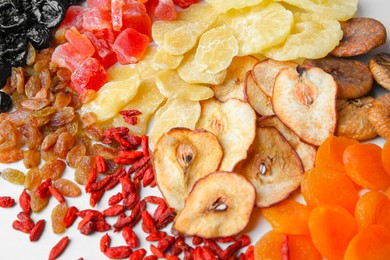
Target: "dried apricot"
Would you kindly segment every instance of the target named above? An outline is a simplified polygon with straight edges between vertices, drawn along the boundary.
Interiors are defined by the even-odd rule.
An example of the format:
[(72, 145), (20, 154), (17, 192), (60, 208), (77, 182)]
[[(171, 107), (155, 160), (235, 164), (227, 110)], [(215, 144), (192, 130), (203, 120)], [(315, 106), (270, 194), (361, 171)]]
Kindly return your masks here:
[(352, 260), (375, 259), (382, 260), (389, 259), (390, 255), (390, 234), (389, 229), (381, 226), (375, 225), (371, 225), (361, 230), (351, 241), (345, 253), (344, 260)]
[(314, 245), (312, 240), (310, 236), (308, 235), (288, 235), (288, 243), (289, 259), (294, 260), (299, 260), (303, 259), (308, 260), (317, 260), (322, 259), (320, 254), (319, 252)]
[(342, 172), (341, 172), (323, 167), (314, 167), (311, 171), (305, 172), (301, 185), (302, 194), (308, 205), (313, 207), (324, 204), (336, 204), (343, 207), (349, 211), (354, 213), (355, 206), (358, 199), (358, 194), (351, 180)]
[(267, 259), (279, 260), (283, 259), (282, 252), (282, 248), (283, 240), (287, 235), (279, 233), (273, 230), (271, 230), (258, 240), (255, 246), (254, 254), (256, 259), (260, 260)]
[(338, 137), (334, 136), (330, 136), (320, 145), (316, 153), (315, 166), (331, 168), (338, 171), (344, 171), (343, 155), (345, 148), (351, 145), (359, 143), (357, 141), (352, 139), (340, 136)]
[(384, 168), (390, 176), (390, 139), (388, 142), (387, 140), (383, 147), (381, 155), (382, 159), (382, 163)]
[(381, 225), (386, 227), (390, 229), (390, 200), (386, 196), (381, 193), (377, 191), (370, 191), (361, 196), (356, 205), (355, 212), (355, 218), (360, 228), (369, 226), (370, 225)]
[(307, 206), (293, 200), (287, 199), (282, 202), (274, 206), (262, 209), (262, 214), (267, 221), (271, 224), (274, 230), (280, 233), (293, 234), (309, 234), (308, 222), (311, 211)]
[(327, 204), (329, 205), (321, 205), (315, 208), (312, 212), (309, 219), (309, 227), (313, 242), (316, 247), (323, 256), (328, 259), (342, 259), (350, 241), (354, 237), (358, 230), (358, 228), (355, 220), (351, 214), (341, 206)]
[(390, 186), (390, 176), (385, 170), (382, 164), (381, 154), (382, 148), (375, 144), (359, 144), (348, 146), (344, 151), (343, 160), (347, 174), (353, 181), (362, 186), (369, 189), (374, 190), (383, 189)]

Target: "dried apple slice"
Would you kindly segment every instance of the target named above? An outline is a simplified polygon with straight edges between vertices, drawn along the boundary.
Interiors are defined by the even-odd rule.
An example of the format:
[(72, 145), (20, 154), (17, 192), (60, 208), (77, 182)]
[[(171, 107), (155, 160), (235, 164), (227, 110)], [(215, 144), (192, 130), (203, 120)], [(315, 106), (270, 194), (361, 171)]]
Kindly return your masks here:
[(255, 82), (251, 72), (248, 72), (246, 80), (245, 89), (245, 95), (247, 99), (247, 100), (254, 110), (260, 115), (266, 116), (269, 115), (274, 115), (274, 113), (272, 107), (271, 97), (267, 96), (262, 90)]
[(281, 122), (277, 116), (264, 116), (258, 120), (258, 126), (266, 126), (275, 127), (292, 146), (298, 155), (302, 162), (304, 169), (304, 171), (308, 171), (314, 167), (315, 158), (316, 154), (316, 148), (309, 144), (302, 142), (296, 134), (290, 129)]
[(303, 169), (301, 161), (293, 148), (277, 129), (273, 127), (262, 127), (257, 128), (256, 137), (251, 150), (248, 155), (248, 158), (238, 164), (234, 171), (243, 175), (255, 186), (256, 192), (256, 206), (261, 207), (268, 207), (284, 199), (293, 191), (299, 187), (303, 173)]
[(256, 83), (265, 94), (271, 97), (276, 76), (277, 76), (281, 69), (288, 67), (296, 68), (298, 64), (294, 62), (290, 61), (279, 61), (272, 59), (268, 58), (268, 59), (263, 60), (258, 63), (254, 66), (252, 70), (252, 74)]
[(156, 144), (153, 156), (153, 163), (155, 171), (155, 175), (156, 181), (168, 205), (178, 211), (183, 208), (185, 199), (197, 180), (206, 175), (217, 170), (222, 159), (223, 153), (222, 148), (216, 136), (205, 130), (191, 130), (187, 128), (173, 128), (163, 135)]
[(231, 63), (227, 69), (226, 77), (222, 84), (216, 85), (212, 85), (212, 89), (214, 90), (215, 96), (216, 99), (223, 102), (231, 98), (236, 98), (245, 101), (244, 93), (245, 83), (247, 72), (251, 70), (254, 65), (260, 60), (252, 56), (237, 56), (233, 58)]
[(337, 84), (331, 75), (318, 68), (306, 68), (298, 66), (297, 69), (289, 68), (282, 69), (276, 78), (272, 97), (273, 109), (275, 113), (283, 123), (296, 133), (299, 137), (308, 143), (318, 146), (329, 136), (334, 133), (336, 125), (336, 110), (335, 106), (337, 91)]
[(201, 114), (196, 128), (202, 128), (211, 132), (217, 136), (223, 146), (224, 156), (219, 170), (231, 171), (238, 162), (246, 158), (248, 149), (254, 140), (256, 124), (256, 115), (253, 109), (248, 103), (235, 99), (230, 99), (225, 102), (220, 102), (214, 99), (211, 99), (201, 102)]
[(252, 212), (256, 195), (253, 185), (241, 175), (231, 172), (223, 172), (219, 171), (210, 174), (198, 180), (189, 194), (185, 202), (185, 206), (179, 213), (174, 220), (173, 229), (182, 234), (189, 235), (195, 235), (206, 238), (224, 237), (234, 235), (243, 230), (248, 223)]

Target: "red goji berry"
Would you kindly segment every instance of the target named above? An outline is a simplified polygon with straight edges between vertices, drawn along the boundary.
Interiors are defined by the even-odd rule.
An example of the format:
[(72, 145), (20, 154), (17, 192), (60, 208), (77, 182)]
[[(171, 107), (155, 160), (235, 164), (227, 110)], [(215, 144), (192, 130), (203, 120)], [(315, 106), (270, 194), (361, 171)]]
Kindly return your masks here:
[(88, 215), (92, 215), (92, 219), (95, 221), (103, 221), (105, 219), (103, 215), (100, 211), (91, 209), (85, 209), (87, 210), (82, 210), (78, 212), (77, 211), (77, 216), (81, 217), (82, 218), (86, 217)]
[(142, 181), (143, 187), (145, 187), (149, 185), (154, 179), (154, 171), (152, 167), (151, 167), (147, 169), (144, 174)]
[(226, 259), (236, 254), (237, 252), (241, 247), (241, 241), (236, 240), (234, 243), (229, 246), (224, 250), (222, 251), (220, 256), (221, 256), (222, 259)]
[(114, 133), (113, 136), (114, 138), (120, 146), (125, 147), (123, 148), (133, 149), (133, 145), (127, 140), (122, 136), (118, 134)]
[(148, 136), (144, 135), (141, 138), (141, 146), (143, 153), (144, 156), (146, 157), (150, 155), (149, 148), (149, 140)]
[(131, 125), (136, 125), (138, 122), (138, 118), (134, 116), (121, 115), (123, 116), (121, 117), (125, 120), (124, 121)]
[(145, 173), (147, 169), (151, 167), (151, 166), (146, 164), (136, 171), (135, 172), (133, 178), (134, 180), (138, 180), (138, 181), (143, 179)]
[(152, 253), (153, 254), (159, 258), (165, 258), (165, 257), (164, 253), (153, 245), (150, 245), (150, 249)]
[(52, 185), (52, 182), (50, 178), (46, 180), (39, 185), (36, 191), (37, 195), (42, 199), (47, 198), (50, 194), (49, 188), (48, 187)]
[(97, 178), (97, 170), (94, 166), (94, 168), (92, 168), (88, 177), (87, 182), (85, 186), (85, 190), (87, 193), (91, 192), (91, 190), (92, 184), (96, 182)]
[(184, 255), (183, 259), (186, 260), (192, 260), (193, 258), (193, 252), (195, 250), (191, 247), (190, 246), (186, 246), (183, 250), (184, 251)]
[(21, 213), (20, 211), (17, 215), (17, 218), (22, 222), (32, 223), (30, 224), (34, 225), (34, 223), (29, 214), (23, 211)]
[(152, 156), (145, 156), (147, 157), (143, 157), (139, 159), (135, 162), (134, 162), (130, 168), (129, 167), (128, 173), (131, 174), (139, 169), (150, 161), (151, 157)]
[(164, 237), (158, 241), (157, 248), (163, 252), (166, 250), (174, 243), (175, 239), (173, 236), (166, 236)]
[(196, 260), (203, 260), (205, 259), (203, 253), (202, 247), (198, 246), (194, 248), (193, 253), (193, 259)]
[(103, 173), (106, 172), (107, 168), (106, 169), (106, 164), (104, 160), (100, 155), (96, 155), (95, 158), (95, 159), (97, 170), (99, 173)]
[(240, 255), (239, 253), (238, 260), (245, 260), (245, 255), (246, 254), (242, 253)]
[(112, 127), (114, 128), (109, 128), (104, 131), (103, 134), (105, 137), (110, 138), (114, 138), (114, 136), (112, 135), (117, 134), (124, 135), (128, 133), (129, 132), (129, 128), (125, 127)]
[(96, 192), (101, 190), (105, 190), (104, 189), (109, 183), (113, 177), (112, 175), (108, 175), (101, 180), (92, 184), (91, 187), (91, 192)]
[(176, 238), (174, 243), (172, 245), (171, 250), (171, 254), (174, 255), (178, 255), (184, 250), (185, 246), (185, 242), (183, 237), (180, 236)]
[(252, 245), (248, 246), (248, 247), (245, 253), (245, 259), (248, 260), (254, 260), (254, 247), (255, 246)]
[(166, 210), (169, 207), (165, 204), (167, 203), (161, 203), (156, 209), (153, 215), (153, 219), (154, 219), (156, 223), (161, 216)]
[(214, 240), (210, 239), (204, 239), (204, 243), (205, 247), (209, 248), (213, 253), (221, 258), (222, 254), (222, 250), (223, 251), (220, 247)]
[(111, 243), (111, 239), (109, 235), (106, 233), (100, 240), (100, 248), (101, 252), (105, 253), (104, 252), (108, 249), (106, 248), (109, 248)]
[(118, 156), (122, 158), (133, 159), (138, 159), (144, 155), (142, 151), (135, 151), (121, 150), (123, 151), (119, 151)]
[(88, 235), (92, 234), (95, 230), (95, 222), (93, 221), (89, 221), (87, 222), (79, 229), (80, 233), (84, 235)]
[(93, 223), (95, 224), (94, 225), (93, 229), (98, 232), (104, 232), (110, 229), (111, 229), (111, 225), (105, 221), (97, 221)]
[(34, 223), (24, 222), (18, 220), (14, 220), (16, 221), (13, 221), (12, 226), (14, 229), (20, 231), (24, 233), (30, 234), (30, 233), (34, 226)]
[(53, 260), (59, 257), (63, 252), (66, 248), (69, 243), (69, 239), (68, 236), (65, 236), (52, 248), (49, 255), (48, 260)]
[(241, 248), (247, 246), (251, 243), (251, 240), (249, 236), (244, 234), (244, 235), (241, 236), (236, 240), (239, 241), (241, 242)]
[(116, 158), (114, 158), (113, 161), (117, 164), (125, 165), (129, 165), (135, 162), (136, 161), (135, 159), (131, 159), (120, 157)]
[(203, 239), (201, 237), (197, 236), (193, 236), (192, 241), (193, 245), (197, 246), (195, 245), (201, 245), (199, 244), (203, 243)]
[(110, 258), (114, 259), (118, 259), (127, 258), (131, 255), (132, 251), (130, 247), (126, 246), (118, 246), (114, 247), (108, 247), (104, 252), (105, 255)]
[(64, 218), (65, 227), (68, 228), (72, 225), (77, 218), (77, 214), (78, 210), (75, 206), (70, 206), (72, 207), (69, 207), (66, 214)]
[(143, 258), (146, 254), (147, 253), (145, 249), (141, 248), (142, 249), (138, 249), (134, 251), (132, 251), (134, 252), (130, 255), (129, 260), (139, 260), (143, 259)]
[(119, 182), (120, 178), (121, 178), (126, 175), (126, 170), (123, 168), (121, 167), (117, 169), (112, 175), (113, 176), (111, 180), (107, 185), (105, 188), (105, 190), (109, 190), (115, 187)]
[(222, 243), (226, 243), (235, 242), (236, 240), (237, 239), (231, 236), (227, 237), (225, 237), (213, 239), (217, 242)]
[(138, 110), (132, 109), (134, 110), (123, 110), (119, 112), (120, 115), (131, 116), (137, 116), (143, 113)]
[(24, 189), (19, 198), (19, 204), (22, 210), (28, 214), (32, 213), (31, 212), (31, 198), (26, 189)]
[(123, 198), (122, 194), (123, 193), (119, 192), (116, 194), (111, 196), (108, 201), (108, 205), (111, 206), (118, 204)]
[(127, 135), (123, 135), (123, 139), (124, 137), (129, 143), (135, 147), (139, 146), (141, 143), (141, 137), (131, 134), (125, 134)]
[(92, 220), (93, 216), (94, 215), (87, 215), (79, 222), (78, 226), (78, 230), (82, 229), (82, 227)]
[(193, 4), (194, 4), (201, 1), (202, 0), (173, 0), (174, 4), (184, 9), (187, 8)]
[(103, 188), (102, 190), (96, 191), (90, 193), (90, 200), (89, 204), (93, 207), (95, 207), (96, 204), (100, 201), (104, 194), (105, 190)]
[(138, 238), (136, 234), (132, 229), (133, 228), (128, 227), (124, 227), (122, 231), (122, 236), (124, 239), (127, 245), (131, 248), (135, 248), (139, 246), (139, 242)]
[(150, 234), (150, 235), (146, 237), (146, 240), (149, 241), (158, 241), (165, 237), (166, 236), (166, 232), (160, 231), (158, 231), (158, 232)]
[(102, 214), (107, 217), (108, 216), (117, 216), (122, 213), (125, 209), (126, 208), (122, 205), (115, 205), (113, 206), (112, 206), (102, 211)]
[(203, 246), (204, 247), (200, 247), (202, 252), (203, 259), (206, 260), (211, 260), (218, 259), (218, 257), (216, 257), (212, 251), (208, 248)]
[(146, 196), (144, 199), (145, 201), (150, 203), (159, 205), (160, 204), (165, 204), (165, 200), (163, 198), (155, 196), (149, 195), (151, 196)]
[(65, 202), (65, 198), (64, 197), (57, 189), (52, 186), (49, 186), (48, 188), (51, 194), (59, 203), (63, 203)]
[(157, 260), (158, 258), (158, 257), (154, 255), (150, 255), (145, 257), (144, 256), (143, 260)]
[(167, 208), (160, 216), (157, 220), (156, 223), (156, 227), (159, 229), (166, 227), (169, 223), (173, 221), (175, 217), (175, 210), (172, 208)]
[(154, 177), (153, 179), (150, 183), (149, 186), (152, 188), (156, 187), (157, 183), (156, 184), (156, 180)]
[(123, 198), (125, 198), (127, 197), (129, 193), (131, 193), (135, 191), (135, 187), (133, 183), (131, 181), (129, 177), (129, 176), (126, 175), (119, 179), (122, 187), (122, 194)]
[(45, 226), (45, 222), (47, 222), (43, 219), (42, 219), (38, 221), (37, 222), (34, 226), (30, 233), (29, 237), (31, 242), (38, 241), (42, 234)]
[(137, 193), (133, 192), (134, 193), (130, 193), (123, 201), (123, 205), (129, 210), (133, 209), (139, 200), (139, 196), (141, 196)]
[(156, 227), (153, 219), (149, 213), (148, 211), (143, 211), (142, 214), (142, 228), (145, 233), (150, 234), (156, 234), (158, 231)]

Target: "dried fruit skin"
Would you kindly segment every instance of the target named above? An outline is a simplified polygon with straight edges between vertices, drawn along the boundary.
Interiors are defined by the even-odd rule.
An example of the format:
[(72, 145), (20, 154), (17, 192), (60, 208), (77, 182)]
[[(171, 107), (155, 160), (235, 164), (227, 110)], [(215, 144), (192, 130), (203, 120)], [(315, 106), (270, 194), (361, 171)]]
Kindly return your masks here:
[(310, 215), (309, 224), (310, 233), (314, 244), (321, 254), (328, 259), (342, 259), (350, 241), (356, 234), (359, 231), (355, 220), (349, 212), (340, 206), (329, 204), (327, 205), (320, 205), (315, 208)]
[(370, 144), (357, 144), (347, 147), (344, 152), (343, 159), (345, 166), (346, 171), (349, 177), (357, 184), (369, 189), (374, 190), (383, 189), (390, 186), (390, 176), (385, 170), (382, 164), (381, 154), (382, 148), (374, 144)]

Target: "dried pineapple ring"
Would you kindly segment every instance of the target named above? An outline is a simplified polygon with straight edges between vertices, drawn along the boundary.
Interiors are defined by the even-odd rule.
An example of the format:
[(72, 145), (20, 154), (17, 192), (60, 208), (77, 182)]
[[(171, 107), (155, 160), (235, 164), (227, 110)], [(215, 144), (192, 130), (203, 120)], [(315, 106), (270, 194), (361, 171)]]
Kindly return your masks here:
[(283, 42), (289, 34), (293, 23), (293, 16), (291, 12), (287, 10), (281, 5), (277, 3), (266, 3), (252, 7), (229, 11), (220, 18), (222, 22), (230, 27), (239, 44), (238, 56), (242, 56), (260, 52), (264, 49)]
[(322, 17), (326, 19), (334, 19), (338, 20), (343, 21), (347, 20), (353, 17), (357, 10), (358, 0), (325, 0), (327, 1), (319, 0), (279, 0), (300, 8), (304, 10), (319, 14)]
[(182, 55), (172, 55), (168, 53), (163, 50), (158, 48), (156, 54), (153, 58), (151, 62), (152, 62), (152, 67), (157, 70), (162, 69), (176, 69), (180, 64), (184, 56)]
[(200, 105), (198, 101), (194, 101), (182, 99), (168, 99), (167, 103), (162, 107), (155, 113), (155, 119), (153, 127), (152, 127), (149, 135), (150, 139), (150, 144), (152, 148), (156, 143), (163, 133), (169, 130), (174, 127), (185, 127), (193, 130), (200, 115), (201, 109)]
[(164, 40), (164, 37), (167, 32), (174, 30), (188, 23), (185, 21), (176, 20), (178, 21), (155, 21), (152, 26), (152, 37), (153, 39), (159, 46), (163, 44)]
[(240, 9), (245, 7), (254, 6), (259, 4), (264, 1), (262, 0), (239, 0), (241, 1), (233, 0), (204, 0), (212, 6), (218, 11), (222, 13), (227, 11), (231, 9)]
[(390, 139), (390, 93), (388, 93), (376, 98), (376, 99), (372, 104), (372, 106), (369, 110), (369, 120), (376, 130), (378, 134), (379, 135), (386, 139)]
[(131, 125), (126, 123), (121, 115), (117, 115), (113, 120), (113, 126), (116, 127), (125, 126), (129, 129), (131, 133), (140, 136), (146, 134), (149, 120), (152, 114), (155, 112), (162, 102), (163, 102), (167, 99), (160, 93), (153, 79), (149, 79), (142, 82), (138, 89), (136, 96), (122, 109), (127, 110), (134, 109), (143, 113), (137, 116), (137, 125)]
[(263, 51), (263, 54), (268, 57), (278, 60), (295, 60), (299, 58), (313, 58), (311, 59), (321, 58), (325, 56), (337, 46), (343, 35), (339, 22), (335, 20), (326, 20), (316, 14), (304, 13), (297, 13), (294, 15), (295, 19), (295, 24), (290, 36), (282, 44), (275, 46)]
[(195, 61), (203, 67), (205, 67), (206, 72), (213, 74), (219, 73), (221, 71), (227, 68), (230, 64), (234, 56), (236, 56), (238, 52), (238, 45), (237, 41), (234, 36), (230, 30), (228, 26), (219, 26), (221, 27), (214, 28), (204, 33), (200, 38), (195, 57)]
[(210, 17), (215, 17), (211, 19), (215, 19), (219, 14), (211, 5), (199, 4), (192, 4), (191, 6), (187, 8), (177, 12), (177, 20), (190, 21), (197, 21), (210, 19)]
[(161, 93), (163, 95), (168, 98), (179, 98), (193, 100), (204, 100), (210, 98), (214, 96), (214, 92), (208, 87), (204, 85), (194, 84), (188, 83), (182, 80), (175, 70), (166, 70), (158, 73), (156, 78), (156, 82), (157, 86)]

